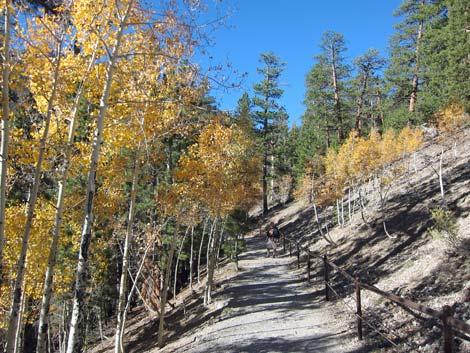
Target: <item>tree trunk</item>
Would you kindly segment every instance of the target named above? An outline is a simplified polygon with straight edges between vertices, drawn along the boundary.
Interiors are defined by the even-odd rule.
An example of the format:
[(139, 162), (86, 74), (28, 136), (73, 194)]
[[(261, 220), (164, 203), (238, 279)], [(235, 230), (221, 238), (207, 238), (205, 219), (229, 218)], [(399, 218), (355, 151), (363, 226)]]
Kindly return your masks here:
[(11, 18), (11, 0), (4, 0), (4, 22), (3, 45), (3, 57), (2, 80), (2, 122), (1, 126), (0, 165), (0, 288), (2, 287), (3, 281), (3, 250), (5, 242), (5, 222), (7, 177), (9, 137), (9, 126), (10, 104), (9, 96), (10, 94), (9, 86), (11, 61), (10, 48)]
[(443, 202), (445, 203), (445, 198), (443, 180), (443, 173), (442, 168), (444, 152), (444, 148), (442, 146), (441, 148), (440, 158), (439, 165), (439, 181), (441, 196)]
[(208, 249), (207, 259), (206, 272), (206, 278), (207, 278), (205, 286), (204, 295), (204, 305), (210, 304), (211, 300), (211, 294), (213, 274), (213, 268), (215, 252), (214, 249), (217, 248), (216, 239), (217, 238), (216, 234), (216, 227), (218, 219), (216, 217), (213, 222), (209, 236)]
[(194, 245), (194, 226), (192, 226), (191, 231), (191, 236), (190, 253), (190, 257), (189, 262), (190, 260), (189, 267), (190, 265), (189, 283), (189, 287), (192, 291), (193, 283), (193, 266), (194, 260), (193, 262), (194, 253), (194, 249), (193, 251)]
[(342, 196), (341, 199), (341, 224), (344, 228), (345, 225), (344, 212), (344, 196)]
[(337, 122), (338, 139), (340, 143), (344, 138), (343, 125), (341, 111), (341, 105), (340, 100), (339, 89), (337, 80), (336, 61), (335, 53), (333, 48), (331, 48), (331, 64), (332, 74), (334, 93), (335, 107), (335, 111)]
[(352, 189), (348, 188), (348, 219), (350, 223), (352, 219), (351, 199), (351, 190)]
[(163, 287), (161, 292), (160, 309), (159, 325), (158, 334), (158, 345), (160, 348), (164, 346), (164, 334), (165, 316), (165, 312), (167, 301), (167, 297), (170, 278), (171, 274), (172, 264), (177, 242), (178, 235), (179, 229), (178, 231), (178, 227), (175, 232), (175, 237), (171, 243), (171, 244), (165, 271), (165, 275), (163, 283)]
[(14, 353), (17, 353), (22, 352), (22, 342), (23, 322), (23, 318), (25, 309), (26, 301), (26, 296), (23, 290), (21, 297), (21, 303), (19, 309), (19, 316), (15, 334), (15, 340)]
[[(417, 95), (419, 83), (420, 58), (420, 48), (421, 42), (423, 35), (423, 21), (420, 21), (419, 28), (418, 26), (418, 31), (416, 43), (415, 56), (415, 65), (413, 74), (411, 94), (410, 95), (409, 112), (414, 112), (417, 99)], [(421, 3), (422, 8), (425, 4), (424, 0)]]
[(209, 217), (205, 220), (204, 224), (203, 229), (200, 246), (199, 247), (198, 259), (197, 268), (197, 279), (198, 283), (200, 283), (201, 265), (200, 267), (201, 261), (201, 257), (203, 246), (205, 233), (207, 225), (209, 221)]
[(336, 202), (337, 216), (338, 227), (339, 226), (341, 226), (341, 217), (340, 212), (339, 201), (337, 198)]
[(225, 229), (227, 218), (226, 216), (221, 226), (221, 232), (219, 237), (218, 244), (216, 251), (215, 267), (218, 268), (219, 268), (219, 261), (220, 257), (221, 247), (224, 241), (225, 237)]
[[(269, 141), (267, 140), (268, 136), (267, 132), (268, 128), (268, 121), (267, 114), (268, 112), (266, 108), (264, 112), (263, 135), (264, 142), (263, 165), (262, 183), (263, 201), (263, 206), (262, 211), (263, 215), (267, 214), (269, 210), (268, 203), (268, 189), (267, 185), (268, 171), (268, 153)], [(267, 97), (266, 100), (267, 102)]]
[(93, 204), (95, 193), (96, 183), (96, 175), (102, 139), (105, 118), (110, 91), (123, 33), (125, 28), (125, 24), (133, 6), (133, 0), (129, 0), (124, 16), (120, 20), (119, 27), (114, 46), (110, 55), (102, 96), (100, 100), (99, 114), (93, 146), (88, 175), (85, 204), (84, 217), (82, 228), (74, 294), (73, 303), (73, 307), (70, 324), (69, 337), (67, 347), (67, 353), (80, 353), (83, 349), (83, 341), (81, 336), (84, 333), (79, 326), (83, 324), (84, 318), (87, 270), (89, 246), (91, 239), (91, 234), (93, 222)]
[(184, 245), (184, 241), (189, 231), (189, 226), (186, 230), (184, 235), (181, 241), (180, 245), (176, 259), (175, 270), (174, 276), (173, 291), (173, 295), (174, 299), (176, 297), (176, 293), (177, 281), (178, 273), (179, 259)]
[(276, 195), (275, 192), (275, 182), (274, 178), (275, 174), (275, 165), (274, 167), (275, 159), (273, 153), (270, 157), (271, 161), (270, 172), (270, 181), (271, 195), (270, 200), (271, 198), (271, 204), (274, 204)]
[(38, 336), (37, 353), (46, 353), (46, 335), (48, 330), (47, 319), (49, 311), (50, 301), (52, 293), (52, 286), (55, 266), (57, 257), (58, 243), (62, 222), (63, 206), (65, 195), (65, 185), (68, 179), (68, 171), (71, 158), (74, 141), (75, 132), (77, 125), (77, 117), (79, 105), (84, 91), (83, 86), (95, 62), (96, 50), (92, 54), (87, 70), (79, 85), (74, 102), (67, 140), (64, 153), (64, 158), (61, 169), (57, 199), (52, 240), (45, 277), (43, 290), (38, 329)]
[(16, 271), (17, 275), (15, 282), (14, 289), (13, 299), (11, 307), (5, 349), (6, 353), (14, 353), (16, 327), (18, 323), (19, 315), (18, 313), (21, 301), (22, 291), (22, 286), (25, 273), (27, 250), (28, 250), (29, 240), (35, 213), (35, 209), (41, 178), (42, 167), (49, 131), (50, 123), (55, 102), (56, 95), (59, 77), (59, 71), (61, 60), (61, 55), (64, 36), (63, 33), (56, 46), (57, 56), (55, 59), (54, 76), (51, 90), (51, 94), (49, 98), (46, 118), (44, 124), (44, 128), (40, 143), (38, 158), (35, 169), (31, 193), (28, 204), (27, 211), (27, 216), (22, 241), (22, 245)]
[(368, 72), (367, 70), (364, 74), (362, 81), (362, 89), (359, 96), (358, 101), (356, 116), (355, 128), (360, 138), (362, 131), (362, 110), (364, 101), (364, 97), (366, 92), (367, 86), (368, 76)]
[(115, 353), (123, 353), (122, 340), (122, 333), (124, 330), (124, 314), (126, 303), (127, 282), (129, 265), (129, 250), (132, 237), (137, 193), (139, 173), (140, 168), (139, 147), (137, 147), (137, 158), (136, 158), (133, 172), (130, 199), (128, 219), (125, 241), (124, 242), (123, 258), (119, 292), (117, 319), (115, 338)]

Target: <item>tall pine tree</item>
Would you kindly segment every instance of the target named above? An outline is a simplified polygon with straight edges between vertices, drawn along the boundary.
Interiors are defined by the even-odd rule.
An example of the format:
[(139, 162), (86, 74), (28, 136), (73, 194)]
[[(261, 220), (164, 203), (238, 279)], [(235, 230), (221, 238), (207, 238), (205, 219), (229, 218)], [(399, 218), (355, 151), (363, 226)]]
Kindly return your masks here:
[(427, 114), (431, 114), (447, 104), (455, 102), (469, 106), (470, 97), (470, 4), (467, 0), (440, 0), (427, 10), (432, 14), (433, 19), (424, 38), (424, 63), (427, 69), (424, 74), (423, 95), (423, 102), (421, 109)]
[(259, 136), (261, 142), (260, 146), (262, 153), (263, 168), (262, 173), (262, 182), (263, 214), (267, 213), (269, 209), (268, 204), (268, 181), (272, 181), (274, 177), (273, 173), (276, 153), (275, 151), (279, 143), (280, 128), (286, 125), (287, 115), (285, 111), (279, 104), (279, 100), (283, 94), (283, 90), (279, 86), (279, 79), (281, 74), (285, 67), (285, 63), (281, 62), (279, 57), (270, 52), (260, 54), (260, 62), (264, 65), (257, 70), (262, 77), (261, 82), (253, 85), (255, 96), (253, 99), (253, 104), (255, 108), (254, 114), (255, 128)]
[(345, 85), (350, 74), (350, 69), (345, 60), (344, 54), (346, 50), (346, 43), (342, 34), (331, 31), (326, 31), (322, 36), (320, 45), (321, 53), (315, 56), (315, 64), (308, 73), (306, 79), (306, 97), (304, 102), (306, 106), (306, 111), (303, 117), (303, 124), (308, 125), (319, 141), (328, 147), (333, 144), (342, 142), (347, 132), (348, 126), (348, 114), (346, 93), (346, 89)]

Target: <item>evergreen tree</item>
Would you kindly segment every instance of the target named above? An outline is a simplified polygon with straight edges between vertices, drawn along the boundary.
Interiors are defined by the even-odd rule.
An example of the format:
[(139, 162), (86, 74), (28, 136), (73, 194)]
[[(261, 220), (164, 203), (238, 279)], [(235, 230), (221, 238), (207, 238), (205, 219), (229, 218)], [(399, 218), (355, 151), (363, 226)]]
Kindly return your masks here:
[(407, 123), (412, 122), (417, 118), (416, 114), (412, 114), (416, 111), (416, 106), (419, 101), (419, 93), (423, 78), (423, 36), (425, 36), (429, 23), (432, 18), (432, 14), (429, 10), (430, 6), (437, 1), (433, 0), (405, 0), (395, 12), (394, 15), (403, 19), (402, 21), (395, 26), (396, 32), (392, 37), (390, 41), (390, 64), (386, 72), (386, 76), (389, 87), (390, 95), (390, 99), (389, 103), (390, 109), (394, 112), (391, 117), (394, 121), (390, 125), (397, 127), (401, 127)]
[(237, 124), (246, 132), (253, 131), (254, 128), (253, 123), (253, 111), (252, 113), (253, 104), (247, 92), (244, 92), (242, 96), (238, 101), (238, 104), (235, 110), (235, 113), (233, 117), (233, 122)]
[[(346, 91), (345, 83), (350, 73), (350, 68), (345, 62), (344, 52), (346, 51), (346, 44), (342, 34), (330, 31), (326, 31), (322, 36), (322, 42), (320, 46), (322, 52), (314, 58), (316, 62), (312, 68), (308, 73), (306, 79), (306, 100), (305, 98), (306, 111), (303, 118), (304, 124), (310, 125), (311, 129), (316, 130), (316, 136), (319, 142), (326, 144), (327, 147), (337, 142), (341, 143), (346, 133), (348, 126)], [(333, 136), (336, 131), (336, 138)]]
[(470, 73), (470, 3), (465, 0), (441, 0), (428, 10), (433, 16), (433, 20), (430, 24), (427, 34), (424, 38), (424, 48), (425, 56), (424, 61), (426, 65), (425, 80), (423, 86), (423, 101), (420, 108), (424, 113), (430, 115), (445, 105), (455, 101), (468, 105), (470, 101), (470, 85), (469, 81)]
[(264, 66), (257, 69), (263, 78), (261, 82), (253, 85), (256, 96), (253, 99), (253, 103), (256, 109), (254, 113), (255, 128), (261, 140), (261, 145), (263, 165), (262, 177), (263, 209), (263, 214), (268, 213), (268, 181), (274, 178), (273, 171), (276, 146), (278, 146), (280, 129), (285, 123), (287, 119), (287, 115), (278, 102), (284, 91), (279, 86), (279, 77), (285, 67), (285, 63), (281, 62), (280, 59), (271, 52), (261, 54), (260, 61)]
[(360, 137), (365, 126), (366, 127), (376, 126), (376, 113), (380, 102), (379, 98), (380, 86), (380, 80), (377, 76), (377, 72), (385, 65), (385, 60), (379, 56), (379, 52), (374, 49), (369, 49), (365, 54), (356, 58), (354, 62), (357, 74), (353, 81), (353, 94), (356, 98), (355, 129)]

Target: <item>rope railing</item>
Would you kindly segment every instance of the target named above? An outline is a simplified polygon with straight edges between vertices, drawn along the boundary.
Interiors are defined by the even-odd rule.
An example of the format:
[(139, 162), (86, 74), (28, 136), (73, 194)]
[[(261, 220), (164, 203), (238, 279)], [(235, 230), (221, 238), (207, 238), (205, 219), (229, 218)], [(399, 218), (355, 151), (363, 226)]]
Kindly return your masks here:
[[(359, 340), (363, 340), (362, 324), (364, 323), (376, 332), (383, 337), (385, 335), (374, 329), (373, 325), (364, 320), (364, 316), (362, 315), (361, 290), (366, 290), (372, 292), (393, 302), (406, 309), (411, 309), (439, 320), (442, 327), (443, 345), (443, 353), (454, 353), (453, 341), (455, 335), (465, 340), (469, 340), (470, 330), (470, 325), (463, 321), (453, 317), (453, 311), (450, 306), (444, 305), (440, 311), (415, 302), (403, 297), (383, 291), (375, 286), (361, 282), (358, 277), (354, 277), (346, 271), (328, 259), (327, 255), (322, 255), (317, 252), (311, 251), (306, 247), (302, 247), (300, 243), (293, 239), (283, 235), (283, 249), (285, 254), (287, 241), (289, 248), (289, 256), (292, 256), (292, 245), (294, 245), (297, 259), (297, 267), (301, 268), (301, 251), (305, 252), (307, 256), (306, 265), (307, 279), (310, 283), (311, 277), (311, 257), (314, 257), (322, 261), (324, 270), (323, 274), (325, 286), (325, 300), (330, 302), (330, 291), (334, 293), (338, 298), (342, 298), (330, 284), (330, 268), (333, 269), (354, 285), (356, 308), (355, 314), (357, 321), (357, 331)], [(395, 346), (389, 339), (386, 340)]]

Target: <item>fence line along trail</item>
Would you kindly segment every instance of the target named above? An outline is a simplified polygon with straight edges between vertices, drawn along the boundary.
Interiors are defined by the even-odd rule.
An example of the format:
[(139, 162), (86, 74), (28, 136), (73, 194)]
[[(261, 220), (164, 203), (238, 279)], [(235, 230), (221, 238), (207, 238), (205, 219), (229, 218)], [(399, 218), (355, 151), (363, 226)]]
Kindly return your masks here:
[[(324, 302), (324, 294), (320, 277), (313, 279), (311, 283), (307, 283), (305, 273), (297, 269), (295, 257), (289, 257), (288, 251), (284, 255), (280, 246), (276, 258), (266, 256), (265, 237), (250, 235), (247, 239), (247, 251), (240, 256), (240, 272), (223, 286), (216, 294), (214, 306), (218, 308), (211, 320), (184, 333), (177, 341), (171, 342), (161, 350), (154, 350), (150, 352), (179, 352), (204, 353), (255, 352), (259, 353), (278, 352), (312, 352), (357, 353), (362, 351), (359, 342), (353, 336), (354, 330), (349, 329), (337, 307)], [(318, 266), (312, 271), (320, 271)]]

